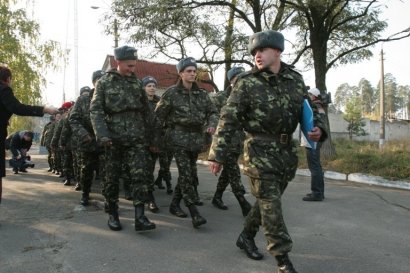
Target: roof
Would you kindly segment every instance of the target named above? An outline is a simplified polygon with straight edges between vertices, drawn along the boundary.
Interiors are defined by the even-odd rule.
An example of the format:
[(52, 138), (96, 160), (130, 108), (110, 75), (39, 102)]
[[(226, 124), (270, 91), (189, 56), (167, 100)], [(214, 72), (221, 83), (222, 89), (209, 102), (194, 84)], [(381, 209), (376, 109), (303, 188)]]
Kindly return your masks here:
[[(153, 76), (157, 81), (157, 87), (159, 88), (166, 89), (171, 86), (176, 84), (179, 77), (176, 69), (176, 65), (172, 64), (159, 63), (143, 60), (137, 60), (137, 65), (135, 71), (136, 76), (141, 79), (147, 76)], [(103, 66), (103, 70), (108, 70), (112, 68), (117, 66), (113, 55), (107, 55), (106, 59)], [(198, 85), (209, 92), (212, 92), (214, 88), (211, 84), (203, 83), (198, 81)], [(208, 72), (205, 76), (205, 81), (210, 79)]]

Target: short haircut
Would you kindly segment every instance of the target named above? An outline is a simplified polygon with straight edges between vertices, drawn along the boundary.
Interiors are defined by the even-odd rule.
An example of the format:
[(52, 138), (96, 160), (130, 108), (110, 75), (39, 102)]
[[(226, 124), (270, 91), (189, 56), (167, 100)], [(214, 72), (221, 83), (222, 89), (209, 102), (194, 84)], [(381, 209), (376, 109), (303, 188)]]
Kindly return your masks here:
[(6, 82), (5, 81), (12, 76), (11, 70), (7, 67), (4, 65), (0, 65), (0, 81)]

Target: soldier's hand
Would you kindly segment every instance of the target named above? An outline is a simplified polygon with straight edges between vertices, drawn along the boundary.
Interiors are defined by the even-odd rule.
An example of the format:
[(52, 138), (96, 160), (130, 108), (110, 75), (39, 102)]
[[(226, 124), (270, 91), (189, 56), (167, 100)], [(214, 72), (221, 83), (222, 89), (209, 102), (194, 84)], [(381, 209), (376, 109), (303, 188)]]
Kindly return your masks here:
[(209, 167), (212, 173), (216, 176), (218, 175), (222, 168), (222, 165), (220, 163), (212, 161), (209, 162)]
[(58, 109), (58, 108), (51, 106), (44, 106), (43, 111), (43, 113), (46, 113), (52, 115), (57, 114), (59, 112)]
[(208, 127), (206, 131), (208, 133), (212, 135), (215, 133), (215, 128), (213, 127)]
[(87, 144), (92, 142), (93, 138), (88, 134), (87, 135), (83, 137), (83, 143)]
[(320, 140), (322, 134), (322, 130), (318, 127), (314, 127), (311, 132), (308, 132), (308, 136), (312, 141), (317, 142)]

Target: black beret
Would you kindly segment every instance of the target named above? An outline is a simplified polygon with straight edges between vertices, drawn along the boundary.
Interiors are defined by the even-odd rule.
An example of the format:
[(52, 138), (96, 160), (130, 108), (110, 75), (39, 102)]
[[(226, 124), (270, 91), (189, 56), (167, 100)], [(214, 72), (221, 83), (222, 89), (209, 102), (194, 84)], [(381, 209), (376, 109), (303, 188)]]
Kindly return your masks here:
[(157, 82), (155, 78), (151, 76), (147, 76), (143, 78), (142, 81), (143, 87), (144, 87), (150, 83), (155, 83), (153, 84), (157, 85)]
[(105, 74), (105, 71), (101, 70), (96, 70), (98, 71), (94, 71), (92, 75), (92, 82), (93, 84)]
[(227, 77), (230, 82), (235, 76), (236, 76), (241, 73), (245, 71), (246, 70), (242, 67), (234, 67), (230, 69), (227, 73)]
[(177, 65), (176, 64), (177, 72), (179, 73), (183, 71), (186, 67), (191, 66), (195, 66), (193, 67), (197, 68), (197, 64), (194, 58), (190, 57), (186, 57), (188, 58), (181, 59)]
[(114, 49), (114, 56), (116, 60), (137, 60), (137, 51), (134, 47), (126, 46), (121, 46), (123, 47), (118, 47)]
[(248, 47), (249, 53), (254, 56), (255, 54), (255, 50), (258, 49), (267, 47), (268, 48), (272, 48), (280, 50), (282, 53), (284, 50), (284, 36), (279, 32), (271, 30), (266, 30), (268, 31), (257, 32), (250, 36)]

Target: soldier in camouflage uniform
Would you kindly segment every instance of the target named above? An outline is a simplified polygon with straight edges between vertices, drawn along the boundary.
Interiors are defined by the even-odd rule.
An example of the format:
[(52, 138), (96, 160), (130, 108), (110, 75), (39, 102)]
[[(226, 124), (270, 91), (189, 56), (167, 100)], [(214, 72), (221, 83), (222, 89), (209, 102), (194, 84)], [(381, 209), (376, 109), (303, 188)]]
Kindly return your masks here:
[(54, 123), (55, 123), (55, 117), (53, 114), (51, 117), (50, 115), (50, 120), (44, 127), (41, 136), (40, 141), (40, 145), (44, 147), (46, 147), (48, 154), (47, 159), (49, 167), (50, 168), (46, 171), (48, 172), (52, 172), (53, 168), (53, 161), (51, 148), (47, 144), (46, 142), (52, 132), (52, 128)]
[(68, 120), (70, 116), (72, 108), (74, 104), (73, 102), (67, 102), (63, 108), (67, 109), (67, 116), (63, 120), (63, 124), (61, 132), (60, 140), (59, 141), (59, 145), (62, 149), (63, 159), (62, 163), (64, 176), (65, 176), (64, 183), (65, 186), (70, 186), (73, 179), (74, 179), (76, 171), (76, 167), (74, 166), (73, 153), (73, 147), (76, 145), (73, 145), (74, 139), (73, 141), (72, 129), (70, 125)]
[[(160, 99), (160, 97), (155, 94), (156, 87), (157, 83), (156, 79), (151, 76), (147, 76), (142, 79), (142, 84), (147, 96), (149, 102), (150, 110), (153, 112), (156, 106)], [(155, 201), (154, 195), (153, 195), (155, 179), (154, 181), (154, 174), (156, 161), (159, 157), (159, 153), (150, 152), (151, 160), (151, 165), (149, 169), (149, 173), (148, 182), (150, 185), (149, 196), (150, 200), (148, 203), (148, 207), (151, 212), (156, 213), (159, 209)]]
[[(227, 153), (226, 160), (224, 163), (224, 167), (218, 180), (216, 191), (212, 200), (212, 204), (216, 207), (223, 210), (227, 210), (228, 208), (222, 200), (223, 193), (228, 185), (230, 184), (233, 192), (239, 203), (242, 211), (243, 217), (247, 215), (251, 208), (251, 206), (245, 198), (244, 196), (245, 192), (245, 188), (241, 182), (241, 175), (238, 160), (241, 153), (244, 139), (244, 132), (239, 129), (232, 141), (232, 146)], [(232, 88), (239, 74), (246, 70), (242, 67), (232, 67), (227, 73), (227, 77), (231, 84), (223, 91), (219, 92), (211, 98), (220, 113), (222, 108), (226, 103), (227, 100), (230, 95)]]
[[(256, 33), (250, 37), (249, 50), (254, 57), (256, 66), (253, 70), (240, 75), (227, 102), (222, 111), (219, 123), (209, 156), (211, 171), (216, 175), (226, 161), (227, 149), (232, 142), (233, 135), (240, 129), (244, 129), (247, 135), (244, 145), (244, 173), (250, 177), (251, 190), (257, 201), (245, 219), (244, 229), (236, 242), (237, 246), (245, 251), (249, 258), (256, 259), (262, 259), (263, 255), (257, 251), (254, 238), (261, 224), (268, 242), (267, 249), (277, 260), (279, 273), (297, 273), (287, 255), (292, 249), (292, 241), (283, 219), (281, 205), (281, 197), (288, 184), (295, 176), (298, 161), (295, 144), (292, 139), (292, 135), (302, 118), (303, 101), (307, 96), (306, 89), (302, 76), (291, 67), (281, 61), (281, 53), (284, 49), (284, 38), (282, 34), (275, 31), (269, 30)], [(325, 123), (320, 117), (316, 108), (314, 116), (315, 127), (309, 134), (309, 138), (315, 141), (322, 141), (326, 138)]]
[(206, 219), (200, 215), (195, 205), (195, 202), (197, 198), (195, 193), (196, 163), (198, 156), (204, 145), (204, 123), (208, 133), (213, 134), (218, 118), (217, 111), (210, 98), (206, 90), (200, 89), (195, 81), (197, 65), (193, 58), (184, 58), (177, 65), (177, 70), (180, 77), (176, 85), (169, 88), (163, 95), (157, 105), (155, 112), (157, 117), (162, 125), (166, 125), (165, 141), (167, 146), (173, 151), (179, 173), (178, 182), (175, 188), (174, 195), (170, 207), (170, 213), (180, 217), (187, 217), (186, 213), (180, 208), (180, 202), (182, 198), (189, 209), (192, 219), (192, 223), (195, 228), (206, 223)]
[(104, 191), (105, 197), (108, 204), (109, 214), (108, 227), (113, 230), (118, 230), (122, 228), (119, 220), (117, 203), (119, 195), (119, 178), (124, 164), (131, 180), (132, 195), (135, 208), (135, 230), (139, 231), (155, 229), (155, 224), (149, 221), (144, 212), (144, 203), (149, 201), (148, 193), (149, 187), (147, 178), (149, 174), (150, 161), (148, 136), (151, 136), (152, 143), (156, 143), (158, 139), (154, 126), (155, 122), (153, 113), (150, 111), (148, 99), (141, 82), (134, 74), (136, 63), (136, 49), (128, 46), (115, 48), (114, 54), (118, 67), (107, 72), (97, 83), (90, 107), (90, 115), (93, 128), (97, 141), (105, 148), (106, 184)]
[(55, 174), (60, 176), (58, 177), (64, 177), (63, 170), (63, 151), (61, 146), (60, 145), (60, 139), (62, 130), (64, 123), (64, 119), (66, 119), (68, 113), (66, 108), (62, 107), (58, 109), (62, 114), (60, 119), (55, 126), (53, 133), (53, 136), (51, 142), (51, 146), (53, 153), (54, 161), (56, 170)]
[[(79, 174), (79, 181), (82, 191), (82, 196), (80, 204), (87, 207), (89, 203), (89, 195), (91, 188), (95, 167), (98, 163), (98, 149), (94, 132), (92, 126), (90, 116), (90, 103), (94, 90), (92, 90), (87, 86), (81, 88), (79, 96), (70, 114), (69, 122), (77, 139)], [(95, 83), (94, 76), (95, 73), (99, 73), (100, 77), (103, 75), (103, 71), (100, 70), (93, 73), (93, 83)]]
[(55, 118), (53, 122), (50, 126), (48, 131), (45, 137), (44, 143), (47, 149), (51, 151), (51, 159), (53, 168), (51, 172), (53, 173), (57, 172), (56, 171), (55, 154), (52, 148), (51, 142), (52, 144), (52, 139), (54, 135), (55, 128), (56, 128), (58, 123), (61, 118), (61, 113), (58, 113), (54, 116)]

